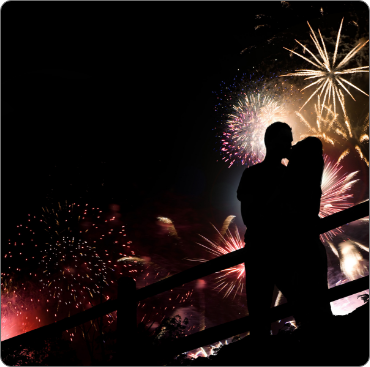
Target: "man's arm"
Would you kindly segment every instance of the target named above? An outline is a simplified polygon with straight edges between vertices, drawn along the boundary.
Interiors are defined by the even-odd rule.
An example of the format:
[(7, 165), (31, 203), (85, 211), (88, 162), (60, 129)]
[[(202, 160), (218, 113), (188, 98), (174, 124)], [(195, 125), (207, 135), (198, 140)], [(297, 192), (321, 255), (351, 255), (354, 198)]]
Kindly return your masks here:
[(247, 184), (248, 186), (248, 169), (245, 169), (242, 175), (237, 191), (237, 198), (239, 201), (243, 201), (246, 199), (248, 191)]
[(256, 214), (254, 209), (257, 204), (257, 199), (253, 193), (253, 185), (250, 168), (244, 169), (244, 171), (239, 184), (237, 191), (237, 197), (241, 204), (241, 213), (243, 221), (246, 226), (251, 225), (253, 219), (253, 215)]

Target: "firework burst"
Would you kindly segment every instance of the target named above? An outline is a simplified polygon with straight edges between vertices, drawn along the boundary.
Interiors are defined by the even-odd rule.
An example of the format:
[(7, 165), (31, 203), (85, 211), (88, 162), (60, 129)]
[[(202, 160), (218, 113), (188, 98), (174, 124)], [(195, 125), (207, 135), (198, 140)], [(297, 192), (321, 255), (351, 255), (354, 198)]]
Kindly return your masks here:
[[(220, 274), (216, 278), (215, 285), (213, 289), (223, 293), (223, 298), (226, 298), (233, 293), (234, 295), (233, 300), (235, 296), (243, 291), (245, 272), (244, 263), (221, 271), (216, 274)], [(235, 231), (233, 235), (228, 228), (224, 236), (218, 231), (216, 227), (212, 225), (218, 234), (217, 242), (214, 242), (201, 235), (200, 235), (210, 246), (199, 243), (198, 244), (206, 249), (210, 253), (216, 257), (221, 256), (240, 249), (244, 247), (244, 243), (241, 239), (237, 227), (235, 227)], [(193, 261), (205, 262), (209, 260), (201, 259), (187, 259)], [(226, 222), (230, 219), (226, 218)]]
[[(43, 223), (50, 239), (41, 246), (40, 250), (42, 257), (39, 263), (39, 281), (42, 292), (49, 294), (50, 301), (55, 298), (57, 304), (54, 316), (62, 309), (69, 314), (75, 309), (83, 310), (95, 304), (109, 299), (110, 292), (108, 288), (115, 283), (119, 276), (127, 265), (119, 266), (114, 260), (118, 254), (122, 256), (132, 256), (136, 253), (130, 249), (131, 241), (127, 241), (124, 226), (117, 226), (118, 222), (115, 216), (105, 216), (99, 208), (88, 209), (88, 203), (83, 206), (66, 203), (62, 206), (59, 202), (56, 209), (43, 208)], [(112, 253), (108, 252), (107, 248), (113, 249)]]
[[(116, 295), (116, 290), (111, 287), (124, 271), (131, 273), (135, 271), (131, 264), (115, 263), (118, 256), (134, 256), (135, 252), (130, 249), (131, 242), (125, 239), (125, 230), (115, 216), (107, 215), (97, 208), (88, 209), (88, 203), (84, 206), (66, 203), (50, 209), (45, 207), (40, 217), (28, 215), (27, 223), (18, 225), (17, 241), (13, 242), (10, 239), (3, 260), (6, 265), (2, 275), (2, 281), (4, 285), (9, 284), (12, 274), (26, 274), (33, 287), (31, 301), (41, 302), (43, 311), (38, 314), (38, 320), (43, 319), (43, 323), (49, 323), (81, 311)], [(105, 316), (110, 322), (114, 315), (110, 314)], [(107, 250), (112, 249), (112, 254)], [(135, 278), (135, 273), (131, 274)]]
[(324, 96), (321, 107), (323, 110), (326, 100), (329, 105), (331, 99), (333, 100), (334, 110), (336, 114), (336, 98), (345, 112), (344, 102), (340, 95), (341, 90), (347, 92), (355, 101), (355, 99), (343, 83), (349, 85), (367, 96), (369, 95), (341, 76), (341, 75), (368, 72), (368, 66), (363, 66), (354, 68), (344, 69), (345, 65), (366, 45), (368, 41), (359, 42), (336, 66), (336, 61), (342, 26), (344, 17), (341, 22), (336, 41), (334, 53), (331, 62), (322, 36), (320, 30), (318, 30), (322, 45), (322, 47), (309, 23), (307, 22), (311, 32), (310, 36), (313, 41), (322, 60), (321, 61), (306, 47), (298, 41), (295, 41), (302, 47), (304, 52), (306, 51), (313, 57), (313, 61), (302, 55), (284, 47), (287, 50), (297, 55), (317, 67), (317, 69), (302, 69), (298, 70), (294, 73), (290, 73), (282, 76), (302, 76), (307, 77), (303, 80), (312, 79), (317, 79), (302, 89), (302, 91), (312, 86), (316, 86), (316, 89), (310, 96), (302, 106), (300, 110), (310, 101), (312, 97), (318, 93)]
[[(354, 195), (349, 193), (348, 192), (359, 179), (353, 179), (359, 171), (356, 171), (349, 174), (341, 174), (342, 166), (337, 163), (333, 163), (327, 155), (324, 155), (324, 169), (321, 187), (322, 191), (319, 216), (323, 218), (350, 207), (354, 204), (347, 201)], [(320, 235), (320, 239), (323, 241), (328, 240), (337, 234), (343, 232), (340, 226), (339, 227), (330, 231)]]
[(97, 295), (102, 295), (102, 290), (105, 286), (109, 286), (107, 281), (108, 275), (108, 270), (113, 271), (101, 257), (97, 253), (95, 247), (91, 246), (85, 241), (67, 236), (60, 241), (48, 244), (50, 247), (43, 250), (44, 254), (40, 262), (43, 277), (39, 280), (42, 292), (47, 292), (49, 295), (47, 302), (52, 299), (57, 299), (57, 304), (55, 314), (55, 318), (60, 308), (69, 309), (69, 317), (72, 308), (81, 309), (89, 307), (92, 298)]
[(263, 140), (265, 131), (268, 125), (275, 121), (283, 119), (286, 115), (284, 107), (276, 100), (268, 95), (264, 95), (260, 93), (252, 93), (239, 99), (237, 104), (233, 106), (233, 111), (226, 122), (226, 130), (223, 135), (225, 136), (221, 141), (223, 146), (220, 150), (224, 153), (223, 160), (230, 163), (229, 167), (234, 163), (236, 159), (240, 159), (243, 164), (251, 165), (261, 161), (264, 157), (265, 153), (264, 140)]
[(221, 84), (222, 88), (217, 94), (217, 103), (214, 110), (220, 113), (219, 127), (215, 128), (217, 132), (217, 141), (220, 146), (222, 160), (228, 163), (230, 168), (235, 162), (240, 162), (244, 165), (251, 165), (262, 161), (265, 155), (264, 134), (267, 126), (276, 121), (285, 121), (294, 129), (295, 119), (291, 119), (303, 96), (295, 86), (273, 74), (269, 76), (260, 76), (252, 74), (244, 74), (239, 78), (234, 77), (234, 82), (227, 87), (225, 83)]

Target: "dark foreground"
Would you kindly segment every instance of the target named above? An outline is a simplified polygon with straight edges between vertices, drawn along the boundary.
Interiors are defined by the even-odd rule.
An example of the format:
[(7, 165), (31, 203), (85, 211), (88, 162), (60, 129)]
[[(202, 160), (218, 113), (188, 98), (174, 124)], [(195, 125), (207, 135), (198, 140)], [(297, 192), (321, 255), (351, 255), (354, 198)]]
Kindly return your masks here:
[[(68, 341), (57, 338), (55, 342), (45, 346), (45, 340), (34, 340), (35, 345), (6, 348), (2, 345), (1, 358), (4, 364), (11, 366), (18, 365), (54, 365), (74, 366), (81, 365), (112, 366), (136, 365), (141, 366), (177, 366), (181, 365), (198, 366), (363, 366), (369, 361), (369, 302), (347, 315), (334, 317), (331, 323), (312, 325), (311, 332), (302, 328), (286, 330), (262, 340), (255, 340), (249, 336), (221, 347), (216, 355), (212, 355), (208, 358), (200, 357), (194, 360), (186, 358), (186, 354), (176, 355), (169, 340), (157, 344), (158, 337), (139, 338), (132, 353), (117, 347), (117, 336), (113, 334), (112, 343), (112, 349), (108, 351), (109, 334), (105, 334), (105, 355), (100, 358), (91, 358), (90, 362), (79, 360), (74, 351), (70, 349)], [(95, 353), (91, 350), (91, 356), (100, 356)]]
[(178, 358), (168, 365), (221, 366), (315, 366), (360, 366), (366, 364), (369, 359), (369, 302), (347, 315), (334, 317), (332, 325), (316, 325), (313, 333), (309, 335), (302, 330), (296, 329), (291, 332), (280, 333), (262, 342), (255, 341), (249, 336), (221, 348), (217, 355), (213, 355), (208, 358), (200, 357), (192, 361)]

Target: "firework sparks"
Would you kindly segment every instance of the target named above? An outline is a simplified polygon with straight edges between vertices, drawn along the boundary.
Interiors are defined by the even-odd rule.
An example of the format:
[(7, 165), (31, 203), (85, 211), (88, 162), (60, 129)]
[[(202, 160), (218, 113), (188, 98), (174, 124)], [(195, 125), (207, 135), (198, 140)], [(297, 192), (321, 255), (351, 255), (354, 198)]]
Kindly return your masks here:
[(369, 95), (341, 76), (345, 74), (353, 74), (357, 73), (368, 72), (368, 66), (356, 67), (355, 68), (343, 69), (346, 64), (366, 45), (368, 41), (360, 41), (336, 66), (336, 60), (338, 48), (340, 41), (340, 35), (344, 17), (340, 25), (335, 46), (335, 50), (331, 62), (322, 36), (319, 29), (318, 32), (322, 43), (322, 47), (309, 23), (307, 22), (311, 31), (310, 35), (322, 60), (322, 62), (305, 46), (296, 40), (299, 45), (313, 57), (314, 61), (294, 51), (284, 48), (293, 53), (317, 67), (317, 70), (309, 69), (302, 69), (298, 70), (294, 73), (290, 73), (282, 76), (300, 76), (307, 77), (303, 80), (312, 79), (317, 79), (302, 89), (302, 91), (312, 86), (316, 86), (316, 89), (301, 107), (300, 110), (310, 101), (312, 97), (318, 93), (320, 96), (324, 93), (321, 109), (323, 109), (327, 98), (329, 104), (331, 99), (333, 100), (334, 110), (336, 114), (336, 99), (338, 99), (344, 112), (345, 111), (344, 102), (340, 95), (341, 90), (347, 92), (355, 101), (355, 99), (343, 83), (349, 85), (367, 96)]
[[(321, 105), (320, 100), (320, 96), (318, 96), (318, 103), (314, 107), (316, 115), (315, 124), (310, 124), (304, 117), (300, 112), (296, 111), (295, 113), (309, 130), (307, 134), (301, 134), (300, 139), (310, 136), (315, 136), (334, 146), (335, 140), (328, 135), (333, 130), (333, 126), (337, 119), (338, 115), (331, 110), (331, 106)], [(319, 108), (323, 106), (323, 109)]]
[(69, 308), (74, 307), (75, 309), (88, 307), (90, 297), (101, 294), (101, 288), (106, 285), (108, 286), (107, 277), (109, 268), (106, 262), (99, 256), (94, 247), (90, 246), (86, 241), (72, 237), (63, 237), (61, 241), (49, 244), (49, 248), (43, 250), (44, 254), (40, 262), (43, 277), (39, 280), (43, 291), (48, 292), (50, 300), (53, 298), (57, 300), (56, 314), (58, 313), (60, 306)]
[[(243, 291), (245, 271), (244, 263), (230, 268), (218, 272), (219, 276), (216, 278), (215, 287), (212, 289), (217, 289), (219, 293), (223, 290), (223, 298), (226, 298), (233, 293), (234, 295), (233, 300), (237, 294)], [(200, 243), (197, 244), (203, 247), (214, 256), (218, 257), (240, 249), (244, 247), (244, 243), (241, 239), (237, 227), (235, 227), (235, 232), (234, 236), (228, 228), (225, 235), (223, 235), (213, 226), (218, 234), (218, 239), (217, 243), (210, 240), (201, 235), (202, 238), (212, 246), (207, 246)], [(205, 262), (208, 260), (202, 259), (187, 259), (191, 261), (196, 261)]]
[[(353, 177), (359, 172), (357, 171), (347, 174), (340, 174), (340, 172), (343, 167), (337, 163), (333, 164), (327, 155), (324, 155), (324, 169), (321, 187), (322, 191), (319, 216), (322, 218), (343, 210), (354, 205), (347, 200), (352, 198), (354, 194), (349, 194), (348, 192), (358, 180)], [(322, 241), (328, 240), (337, 234), (342, 232), (341, 226), (319, 236)]]
[(221, 150), (224, 153), (223, 160), (230, 163), (229, 167), (234, 163), (237, 158), (241, 160), (242, 164), (254, 164), (261, 161), (264, 157), (265, 153), (264, 140), (263, 140), (265, 131), (268, 125), (275, 121), (281, 120), (286, 114), (284, 107), (275, 99), (266, 94), (257, 93), (251, 94), (239, 99), (237, 104), (233, 106), (233, 113), (229, 114), (229, 118), (226, 122), (226, 130), (223, 134), (223, 138), (221, 141), (223, 146)]
[[(117, 279), (124, 274), (133, 277), (139, 287), (171, 275), (166, 269), (159, 268), (149, 257), (136, 254), (130, 241), (126, 239), (125, 229), (112, 213), (108, 213), (98, 208), (89, 208), (88, 204), (84, 205), (68, 204), (58, 203), (57, 207), (44, 207), (39, 216), (28, 216), (27, 223), (18, 225), (17, 241), (10, 240), (3, 254), (2, 291), (2, 315), (1, 322), (3, 339), (11, 337), (50, 323), (83, 310), (117, 296)], [(150, 301), (138, 302), (138, 318), (144, 323), (159, 322), (165, 313), (172, 312), (177, 307), (185, 307), (189, 302), (194, 290), (184, 287), (177, 290), (171, 290)], [(68, 335), (72, 341), (83, 336), (87, 340), (92, 338), (92, 334), (100, 328), (98, 320), (94, 320), (82, 330), (83, 335), (74, 330), (68, 330)], [(116, 321), (116, 311), (103, 317), (104, 331)], [(24, 274), (30, 278), (25, 282)], [(20, 278), (20, 283), (13, 280)]]
[[(88, 203), (84, 206), (66, 203), (62, 206), (59, 202), (57, 210), (44, 208), (43, 221), (51, 240), (45, 243), (40, 250), (42, 257), (39, 263), (40, 275), (39, 280), (42, 291), (48, 293), (50, 303), (54, 305), (53, 298), (57, 303), (54, 312), (55, 316), (61, 311), (70, 313), (91, 307), (94, 303), (109, 299), (108, 290), (111, 285), (115, 284), (119, 274), (122, 275), (123, 268), (128, 266), (122, 263), (122, 268), (118, 268), (116, 264), (112, 263), (112, 256), (103, 244), (111, 244), (108, 248), (113, 246), (121, 256), (134, 256), (135, 252), (131, 250), (130, 246), (132, 242), (125, 240), (125, 231), (124, 226), (117, 226), (115, 215), (106, 217), (99, 208), (88, 209)], [(98, 297), (99, 301), (93, 301), (94, 297)], [(113, 254), (113, 258), (117, 255)]]
[(367, 252), (369, 252), (369, 247), (367, 247), (358, 242), (354, 241), (352, 241), (354, 244), (363, 250)]
[(264, 75), (259, 77), (253, 74), (244, 74), (240, 77), (235, 78), (233, 83), (227, 87), (225, 83), (219, 85), (223, 88), (217, 94), (217, 103), (214, 111), (219, 111), (221, 120), (219, 127), (215, 127), (223, 161), (228, 162), (230, 168), (236, 161), (248, 166), (262, 161), (265, 155), (264, 134), (267, 127), (275, 121), (284, 121), (289, 123), (293, 128), (296, 122), (291, 116), (301, 103), (302, 95), (296, 87), (285, 80), (279, 78), (274, 74), (269, 77)]
[[(4, 259), (7, 271), (2, 273), (2, 282), (5, 287), (14, 272), (25, 274), (30, 277), (32, 296), (29, 303), (42, 302), (42, 314), (36, 316), (41, 324), (41, 316), (44, 322), (51, 322), (81, 311), (105, 300), (116, 294), (116, 289), (110, 289), (125, 268), (130, 274), (132, 264), (121, 264), (120, 268), (113, 260), (119, 256), (136, 255), (130, 248), (131, 241), (127, 241), (124, 226), (119, 226), (114, 216), (106, 215), (98, 208), (88, 209), (88, 203), (84, 206), (58, 203), (58, 207), (48, 208), (42, 208), (42, 215), (38, 217), (29, 215), (26, 225), (18, 224), (19, 231), (16, 243), (9, 240)], [(112, 313), (104, 316), (111, 324)], [(110, 254), (106, 248), (113, 248), (114, 254)], [(29, 331), (31, 327), (21, 332)], [(76, 334), (70, 331), (70, 336)], [(40, 324), (35, 327), (43, 326)]]
[(369, 126), (369, 115), (368, 113), (363, 124), (357, 129), (352, 126), (354, 125), (350, 123), (350, 119), (345, 111), (344, 118), (344, 126), (340, 126), (334, 131), (349, 143), (343, 152), (338, 159), (338, 163), (350, 153), (351, 149), (350, 147), (354, 147), (354, 149), (362, 160), (369, 166), (369, 162), (365, 155), (364, 149), (362, 147), (363, 143), (368, 142), (369, 140), (368, 130)]
[[(318, 96), (318, 102), (314, 106), (316, 116), (315, 123), (309, 123), (305, 117), (300, 112), (296, 111), (296, 115), (300, 118), (301, 122), (308, 128), (308, 132), (300, 135), (300, 139), (310, 136), (314, 136), (319, 138), (323, 141), (333, 145), (338, 143), (338, 135), (341, 141), (345, 140), (345, 148), (338, 159), (338, 163), (350, 153), (352, 147), (363, 161), (369, 166), (369, 162), (366, 156), (365, 150), (363, 148), (363, 144), (369, 141), (368, 129), (369, 125), (369, 113), (365, 118), (364, 123), (355, 128), (351, 122), (344, 107), (344, 123), (337, 113), (332, 112), (331, 105), (327, 106), (320, 103), (320, 96)], [(344, 106), (344, 96), (340, 90), (339, 94)], [(333, 136), (334, 132), (337, 136)]]

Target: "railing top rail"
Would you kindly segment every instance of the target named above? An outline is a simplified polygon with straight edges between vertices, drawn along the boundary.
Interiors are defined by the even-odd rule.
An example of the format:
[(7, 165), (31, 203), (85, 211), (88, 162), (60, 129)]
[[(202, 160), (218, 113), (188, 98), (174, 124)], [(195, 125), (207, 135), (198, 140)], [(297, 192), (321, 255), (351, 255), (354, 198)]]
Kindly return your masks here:
[[(189, 351), (201, 347), (212, 344), (245, 332), (249, 330), (249, 315), (235, 320), (212, 327), (206, 329), (177, 340), (171, 342), (165, 343), (160, 347), (161, 351), (170, 351), (175, 355)], [(369, 288), (369, 276), (367, 276), (329, 289), (328, 294), (329, 301), (332, 302), (336, 300), (365, 290)], [(290, 303), (286, 303), (270, 309), (270, 321), (272, 322), (283, 319), (292, 315), (292, 309)]]
[[(200, 264), (152, 284), (137, 290), (137, 301), (142, 300), (183, 285), (184, 284), (239, 264), (243, 262), (243, 253), (244, 249), (241, 249)], [(116, 300), (109, 300), (77, 314), (56, 322), (3, 341), (8, 343), (13, 342), (20, 344), (24, 343), (27, 339), (41, 337), (50, 334), (56, 334), (117, 310), (118, 301)], [(320, 219), (320, 233), (324, 233), (347, 223), (360, 219), (369, 215), (369, 199), (367, 201), (324, 218)]]

